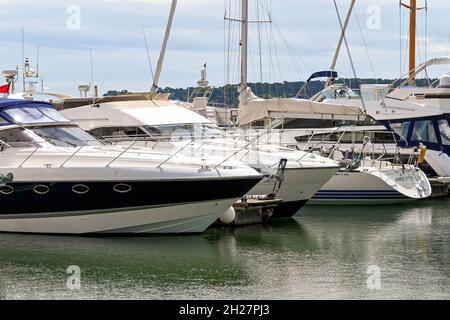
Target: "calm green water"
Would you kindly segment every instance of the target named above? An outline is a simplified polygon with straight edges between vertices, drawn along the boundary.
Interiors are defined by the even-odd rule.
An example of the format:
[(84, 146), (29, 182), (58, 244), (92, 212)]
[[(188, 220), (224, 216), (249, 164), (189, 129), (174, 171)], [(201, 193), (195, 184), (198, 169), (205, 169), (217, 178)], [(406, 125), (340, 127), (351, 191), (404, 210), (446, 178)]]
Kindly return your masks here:
[[(255, 226), (236, 229), (212, 229), (200, 236), (128, 238), (91, 238), (36, 236), (0, 234), (0, 299), (80, 299), (84, 298), (103, 299), (292, 299), (354, 299), (404, 298), (409, 299), (450, 299), (450, 200), (432, 200), (403, 206), (363, 207), (307, 207), (294, 219), (285, 219), (262, 226)], [(69, 290), (65, 284), (69, 275), (65, 271), (70, 264), (81, 268), (81, 290)], [(370, 290), (367, 286), (367, 267), (374, 264), (380, 268), (380, 290)]]

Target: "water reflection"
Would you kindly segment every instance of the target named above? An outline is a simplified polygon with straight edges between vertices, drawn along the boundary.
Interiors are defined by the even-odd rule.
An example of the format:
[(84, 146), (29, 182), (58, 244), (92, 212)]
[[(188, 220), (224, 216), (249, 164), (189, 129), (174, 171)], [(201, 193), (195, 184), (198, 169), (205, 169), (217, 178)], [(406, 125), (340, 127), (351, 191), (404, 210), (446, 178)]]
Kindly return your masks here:
[[(269, 299), (340, 298), (450, 298), (449, 246), (450, 242), (448, 200), (433, 200), (402, 206), (352, 207), (308, 207), (293, 219), (272, 220), (269, 224), (235, 229), (223, 228), (212, 228), (202, 235), (178, 237), (110, 238), (57, 237), (28, 235), (0, 234), (0, 298), (8, 299), (29, 298), (151, 298), (155, 299), (176, 298), (197, 299), (208, 298), (265, 298)], [(68, 265), (79, 265), (82, 271), (82, 287), (80, 291), (69, 291), (66, 286)], [(380, 266), (382, 273), (380, 290), (372, 291), (366, 287), (368, 265)]]

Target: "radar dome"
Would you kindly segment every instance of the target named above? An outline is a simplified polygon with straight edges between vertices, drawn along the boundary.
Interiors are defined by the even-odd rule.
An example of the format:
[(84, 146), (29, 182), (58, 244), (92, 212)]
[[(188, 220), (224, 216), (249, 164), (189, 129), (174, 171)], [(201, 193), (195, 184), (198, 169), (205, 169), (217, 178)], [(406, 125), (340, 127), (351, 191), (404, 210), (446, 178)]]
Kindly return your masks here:
[(450, 88), (450, 75), (446, 74), (440, 77), (439, 86), (441, 88)]

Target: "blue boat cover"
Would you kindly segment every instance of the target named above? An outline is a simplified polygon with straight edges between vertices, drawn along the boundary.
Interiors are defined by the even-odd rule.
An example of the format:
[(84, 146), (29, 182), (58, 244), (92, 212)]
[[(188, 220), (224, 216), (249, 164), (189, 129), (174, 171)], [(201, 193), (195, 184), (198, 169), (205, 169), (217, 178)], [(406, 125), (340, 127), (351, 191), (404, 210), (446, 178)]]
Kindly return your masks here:
[(35, 124), (46, 123), (71, 122), (63, 116), (49, 103), (40, 101), (29, 100), (3, 99), (0, 99), (0, 126), (15, 124)]
[(330, 78), (334, 80), (334, 79), (338, 78), (338, 73), (335, 71), (318, 71), (320, 72), (316, 72), (309, 77), (307, 81), (308, 82), (312, 80), (312, 79), (321, 78), (325, 77)]

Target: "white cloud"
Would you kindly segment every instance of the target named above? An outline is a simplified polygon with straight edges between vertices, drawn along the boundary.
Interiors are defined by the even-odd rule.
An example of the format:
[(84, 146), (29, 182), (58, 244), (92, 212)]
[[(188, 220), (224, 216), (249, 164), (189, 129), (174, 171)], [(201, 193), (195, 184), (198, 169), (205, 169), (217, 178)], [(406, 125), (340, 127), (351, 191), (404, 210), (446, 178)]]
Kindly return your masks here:
[[(125, 89), (136, 90), (148, 87), (149, 75), (146, 55), (140, 25), (145, 27), (153, 61), (156, 65), (171, 0), (38, 0), (0, 0), (0, 25), (2, 32), (0, 43), (0, 69), (9, 69), (21, 63), (20, 28), (25, 27), (27, 54), (34, 58), (37, 44), (41, 46), (41, 68), (47, 82), (54, 90), (76, 92), (76, 85), (89, 79), (89, 48), (93, 48), (96, 78), (101, 81), (106, 78), (104, 89)], [(287, 51), (277, 32), (273, 33), (279, 62), (272, 47), (273, 69), (271, 64), (267, 45), (263, 45), (263, 57), (266, 80), (269, 72), (279, 80), (300, 80), (315, 71), (329, 66), (340, 31), (332, 2), (328, 0), (304, 1), (272, 1), (273, 17), (292, 49)], [(224, 0), (179, 0), (161, 82), (163, 86), (186, 86), (194, 84), (198, 77), (199, 66), (207, 60), (210, 81), (217, 85), (224, 84)], [(399, 41), (398, 2), (393, 0), (358, 0), (355, 12), (358, 16), (369, 52), (378, 74), (385, 77), (396, 77), (399, 72)], [(450, 5), (447, 0), (429, 1), (428, 22), (429, 55), (442, 55), (447, 52), (450, 27), (446, 14)], [(348, 36), (358, 73), (362, 76), (371, 76), (372, 72), (354, 15), (349, 26)], [(382, 17), (381, 30), (366, 30), (367, 7), (374, 4), (380, 5)], [(81, 7), (81, 29), (76, 31), (66, 29), (67, 6), (75, 3)], [(256, 25), (251, 25), (252, 58), (250, 76), (251, 80), (259, 79), (258, 55)], [(340, 70), (349, 70), (348, 58), (344, 49), (337, 65)], [(347, 10), (350, 0), (338, 1), (342, 16)], [(419, 16), (419, 35), (423, 37), (423, 12)], [(291, 64), (294, 58), (299, 62), (300, 72)], [(237, 79), (237, 64), (233, 63), (233, 79)], [(235, 36), (233, 43), (236, 50), (239, 38)], [(254, 4), (252, 0), (250, 6), (254, 15)], [(403, 32), (407, 26), (405, 20)]]

